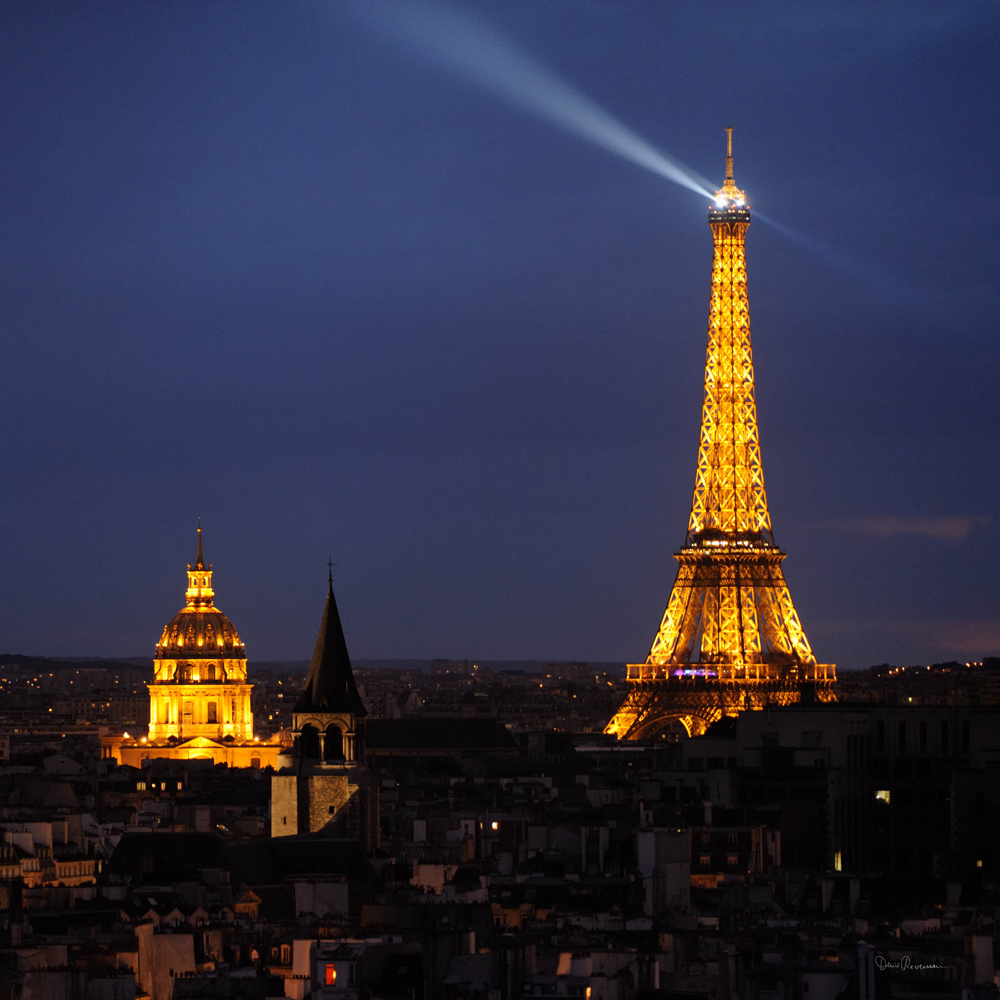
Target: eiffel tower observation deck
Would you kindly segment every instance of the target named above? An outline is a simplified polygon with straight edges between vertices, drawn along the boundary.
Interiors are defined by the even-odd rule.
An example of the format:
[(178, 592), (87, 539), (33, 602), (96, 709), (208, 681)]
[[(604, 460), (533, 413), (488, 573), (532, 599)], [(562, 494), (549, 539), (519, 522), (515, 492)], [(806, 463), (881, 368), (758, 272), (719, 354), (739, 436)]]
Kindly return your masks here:
[(733, 177), (732, 129), (728, 129), (726, 179), (708, 211), (714, 246), (702, 417), (695, 488), (684, 547), (674, 555), (680, 565), (660, 628), (645, 663), (628, 665), (629, 694), (604, 731), (624, 739), (644, 739), (680, 722), (690, 736), (699, 734), (724, 715), (805, 701), (834, 701), (835, 666), (817, 663), (794, 607), (780, 566), (786, 555), (774, 542), (765, 492), (756, 411), (746, 275), (745, 238), (751, 216), (744, 192), (736, 188)]

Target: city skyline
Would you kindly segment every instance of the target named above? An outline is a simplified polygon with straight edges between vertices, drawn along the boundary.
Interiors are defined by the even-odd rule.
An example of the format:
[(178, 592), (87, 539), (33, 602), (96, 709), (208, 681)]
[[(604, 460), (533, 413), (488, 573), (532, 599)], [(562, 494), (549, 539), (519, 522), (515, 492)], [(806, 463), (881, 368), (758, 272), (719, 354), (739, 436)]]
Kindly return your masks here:
[[(330, 552), (348, 642), (355, 659), (452, 657), (641, 662), (668, 595), (692, 489), (711, 249), (702, 200), (425, 64), (329, 7), (220, 5), (211, 16), (181, 3), (169, 10), (115, 8), (85, 16), (58, 6), (36, 17), (22, 4), (0, 15), (6, 101), (0, 187), (3, 382), (5, 562), (0, 628), (6, 653), (147, 657), (177, 605), (199, 515), (222, 606), (238, 625), (251, 661), (308, 659)], [(997, 253), (987, 181), (995, 130), (986, 114), (999, 86), (988, 69), (997, 23), (985, 6), (808, 16), (774, 5), (748, 20), (738, 38), (695, 42), (710, 16), (593, 4), (582, 15), (464, 4), (652, 141), (718, 182), (725, 125), (735, 125), (738, 172), (752, 206), (816, 244), (817, 254), (759, 222), (748, 236), (759, 414), (775, 534), (804, 627), (821, 662), (853, 667), (980, 658), (1000, 651), (995, 458), (999, 419), (988, 405), (999, 362), (989, 306)]]

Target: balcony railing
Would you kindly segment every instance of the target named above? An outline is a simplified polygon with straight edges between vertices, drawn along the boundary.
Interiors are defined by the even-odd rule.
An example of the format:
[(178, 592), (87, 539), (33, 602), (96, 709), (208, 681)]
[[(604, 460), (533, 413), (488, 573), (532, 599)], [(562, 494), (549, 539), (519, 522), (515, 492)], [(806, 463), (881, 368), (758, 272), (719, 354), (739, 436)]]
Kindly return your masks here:
[(782, 665), (767, 663), (749, 663), (744, 665), (699, 663), (687, 665), (642, 663), (644, 664), (627, 664), (627, 680), (632, 682), (647, 681), (668, 681), (673, 683), (760, 682), (795, 679), (800, 682), (832, 682), (836, 680), (836, 668), (831, 664)]

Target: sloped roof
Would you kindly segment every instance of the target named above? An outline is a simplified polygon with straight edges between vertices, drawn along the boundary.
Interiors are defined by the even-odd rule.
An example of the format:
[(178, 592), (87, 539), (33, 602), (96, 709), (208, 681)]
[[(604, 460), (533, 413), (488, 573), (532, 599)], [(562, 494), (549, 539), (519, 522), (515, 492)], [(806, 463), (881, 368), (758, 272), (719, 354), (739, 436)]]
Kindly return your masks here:
[(333, 590), (331, 575), (323, 617), (303, 691), (294, 709), (297, 714), (312, 711), (332, 713), (349, 713), (363, 717), (368, 714), (358, 691)]
[(447, 973), (443, 986), (464, 986), (473, 991), (485, 992), (492, 985), (493, 973), (492, 962), (494, 957), (490, 954), (455, 955), (448, 966)]
[(254, 886), (276, 885), (296, 876), (307, 875), (342, 875), (347, 877), (353, 885), (365, 885), (378, 883), (378, 877), (371, 865), (361, 844), (353, 840), (309, 836), (231, 841), (226, 846), (230, 870), (235, 881)]
[(228, 869), (228, 860), (221, 840), (213, 834), (187, 832), (183, 833), (125, 833), (122, 837), (102, 873), (102, 880), (115, 876), (131, 878), (135, 882), (155, 883), (196, 880), (204, 869)]
[(286, 886), (282, 885), (256, 885), (254, 890), (260, 898), (260, 905), (258, 911), (258, 920), (277, 923), (293, 920), (295, 916), (295, 907), (293, 898)]

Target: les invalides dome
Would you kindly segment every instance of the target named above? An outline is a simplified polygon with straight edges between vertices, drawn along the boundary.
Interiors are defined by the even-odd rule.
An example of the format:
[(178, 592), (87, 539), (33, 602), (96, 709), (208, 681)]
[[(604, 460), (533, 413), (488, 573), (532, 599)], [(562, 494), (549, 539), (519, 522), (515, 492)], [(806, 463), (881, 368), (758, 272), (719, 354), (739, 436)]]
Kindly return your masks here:
[(254, 735), (245, 646), (232, 623), (214, 604), (211, 565), (204, 563), (201, 532), (199, 525), (196, 562), (187, 568), (186, 604), (165, 627), (155, 650), (153, 679), (147, 685), (150, 694), (148, 734), (137, 738), (128, 734), (102, 739), (104, 755), (135, 767), (148, 758), (207, 759), (237, 767), (274, 767), (280, 746), (277, 738), (264, 742)]
[(201, 665), (210, 671), (214, 665), (217, 671), (225, 671), (225, 664), (219, 660), (232, 659), (245, 663), (245, 647), (232, 623), (214, 604), (211, 564), (206, 567), (203, 558), (201, 531), (199, 526), (196, 563), (188, 566), (189, 585), (186, 593), (187, 603), (166, 626), (156, 647), (155, 659), (188, 661), (181, 666), (196, 670)]

